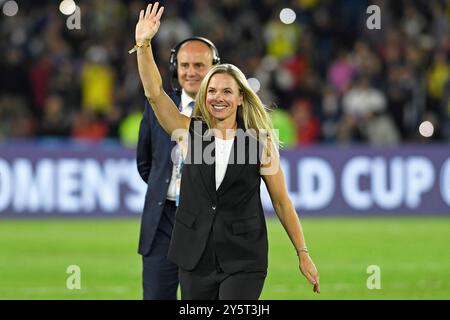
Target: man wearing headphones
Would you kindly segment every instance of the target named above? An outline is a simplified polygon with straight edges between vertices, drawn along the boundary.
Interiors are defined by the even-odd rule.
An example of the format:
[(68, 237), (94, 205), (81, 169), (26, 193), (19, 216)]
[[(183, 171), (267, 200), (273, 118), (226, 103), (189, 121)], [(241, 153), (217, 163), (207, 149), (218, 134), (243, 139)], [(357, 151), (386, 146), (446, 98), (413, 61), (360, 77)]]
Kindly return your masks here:
[[(144, 300), (176, 300), (178, 284), (178, 267), (166, 259), (173, 227), (176, 208), (178, 171), (177, 164), (172, 162), (171, 153), (176, 144), (159, 124), (151, 107), (147, 101), (140, 126), (137, 150), (137, 165), (139, 173), (147, 186), (147, 190), (141, 224), (139, 246), (138, 252), (142, 255), (143, 266), (142, 279)], [(170, 96), (182, 113), (190, 116), (193, 109), (195, 97), (202, 81), (210, 68), (215, 64), (220, 63), (220, 58), (217, 50), (213, 43), (207, 39), (199, 37), (194, 37), (184, 40), (172, 49), (169, 63), (174, 80), (177, 80), (181, 90), (174, 87)]]

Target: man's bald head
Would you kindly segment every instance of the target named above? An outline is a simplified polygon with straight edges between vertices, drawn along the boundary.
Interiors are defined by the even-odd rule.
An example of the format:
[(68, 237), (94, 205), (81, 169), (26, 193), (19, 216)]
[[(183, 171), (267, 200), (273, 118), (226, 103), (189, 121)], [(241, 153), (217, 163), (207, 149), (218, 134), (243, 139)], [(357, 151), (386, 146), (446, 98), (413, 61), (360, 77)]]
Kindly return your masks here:
[(213, 58), (213, 51), (211, 47), (205, 43), (199, 40), (193, 40), (185, 43), (179, 49), (177, 56), (177, 70), (179, 85), (185, 90), (187, 94), (194, 98), (200, 86), (201, 82), (209, 70), (212, 66)]

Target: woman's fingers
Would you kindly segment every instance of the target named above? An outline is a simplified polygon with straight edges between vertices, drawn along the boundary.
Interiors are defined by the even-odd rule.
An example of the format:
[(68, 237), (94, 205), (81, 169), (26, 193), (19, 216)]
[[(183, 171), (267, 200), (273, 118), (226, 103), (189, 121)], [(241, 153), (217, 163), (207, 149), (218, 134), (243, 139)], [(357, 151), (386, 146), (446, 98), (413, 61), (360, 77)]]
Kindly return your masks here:
[(314, 278), (309, 271), (305, 271), (307, 272), (304, 272), (304, 274), (307, 279), (311, 284), (315, 284), (315, 282)]
[(317, 293), (320, 293), (320, 288), (319, 277), (320, 276), (317, 275), (313, 276), (314, 282), (314, 284), (313, 291)]
[(148, 5), (146, 9), (145, 18), (148, 19), (150, 17), (152, 5), (151, 3), (149, 4)]
[(160, 2), (156, 2), (153, 6), (151, 12), (150, 17), (154, 17), (156, 14), (158, 9), (159, 3)]
[(162, 15), (164, 11), (164, 7), (162, 6), (159, 11), (156, 17), (158, 21), (159, 20), (160, 20)]
[(318, 283), (318, 280), (316, 275), (312, 274), (310, 274), (310, 277), (312, 281), (310, 282), (315, 285), (316, 284)]
[(313, 288), (313, 292), (318, 293), (320, 293), (320, 286), (318, 282), (317, 284), (315, 284)]
[(157, 22), (161, 17), (164, 11), (164, 7), (163, 6), (159, 7), (159, 2), (157, 2), (152, 5), (153, 4), (148, 4), (144, 15), (144, 10), (141, 10), (140, 17), (140, 19), (144, 18), (147, 20), (152, 19), (156, 17)]

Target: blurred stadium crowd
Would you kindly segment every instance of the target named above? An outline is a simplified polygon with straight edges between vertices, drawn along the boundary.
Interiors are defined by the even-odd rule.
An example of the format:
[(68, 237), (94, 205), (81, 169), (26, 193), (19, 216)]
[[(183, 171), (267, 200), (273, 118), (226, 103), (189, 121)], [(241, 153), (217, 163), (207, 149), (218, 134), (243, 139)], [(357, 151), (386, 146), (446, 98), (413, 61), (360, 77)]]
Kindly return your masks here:
[[(166, 7), (165, 16), (155, 43), (156, 54), (166, 88), (171, 88), (168, 61), (171, 47), (191, 35), (208, 37), (218, 48), (223, 62), (233, 63), (242, 69), (266, 104), (276, 106), (273, 118), (286, 147), (315, 143), (344, 144), (360, 143), (381, 146), (434, 141), (450, 141), (450, 0), (408, 0), (375, 1), (355, 0), (223, 0), (219, 1), (186, 0), (182, 1), (159, 1)], [(145, 100), (134, 56), (127, 52), (134, 44), (134, 30), (139, 10), (145, 7), (147, 1), (77, 0), (81, 15), (81, 28), (70, 30), (66, 25), (66, 17), (58, 9), (59, 1), (18, 1), (19, 11), (16, 16), (8, 17), (0, 13), (0, 141), (20, 138), (71, 138), (98, 141), (117, 140), (128, 146), (134, 146)], [(367, 6), (377, 4), (381, 10), (381, 30), (369, 30), (366, 25)], [(294, 23), (286, 24), (280, 20), (280, 10), (291, 7), (297, 15)], [(419, 124), (427, 120), (434, 128), (432, 137), (426, 138), (419, 134)]]

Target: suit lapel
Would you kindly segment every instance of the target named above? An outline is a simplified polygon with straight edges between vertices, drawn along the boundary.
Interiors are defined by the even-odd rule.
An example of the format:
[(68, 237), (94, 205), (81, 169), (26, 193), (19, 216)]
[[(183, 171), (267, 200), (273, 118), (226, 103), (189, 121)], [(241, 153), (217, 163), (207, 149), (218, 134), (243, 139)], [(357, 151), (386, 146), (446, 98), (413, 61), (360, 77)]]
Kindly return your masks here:
[[(171, 173), (173, 165), (172, 159), (171, 154), (172, 156), (172, 151), (176, 145), (176, 141), (171, 140), (169, 135), (169, 143), (165, 145), (166, 149), (161, 152), (165, 152), (167, 156), (170, 161), (166, 161), (167, 165), (167, 168), (169, 168)], [(181, 110), (181, 93), (174, 92), (170, 92), (169, 96), (177, 107)], [(166, 134), (167, 134), (162, 127), (160, 127), (165, 135)], [(155, 115), (155, 121), (158, 121), (156, 120), (156, 116)], [(163, 139), (160, 140), (163, 141)]]
[[(216, 201), (215, 175), (215, 151), (214, 146), (215, 142), (213, 134), (210, 138), (205, 138), (206, 134), (205, 131), (208, 129), (203, 124), (202, 131), (200, 136), (202, 140), (201, 149), (202, 155), (200, 164), (194, 164), (194, 167), (196, 167), (200, 173), (201, 178), (206, 189), (212, 201)], [(205, 155), (208, 156), (209, 152), (205, 152), (205, 150), (211, 150), (211, 159), (206, 159), (210, 161), (205, 161)], [(195, 161), (193, 153), (191, 154), (192, 158), (191, 159)], [(191, 141), (191, 145), (195, 143), (194, 141)], [(195, 125), (194, 130), (195, 132)]]
[(181, 92), (173, 92), (169, 94), (169, 96), (173, 101), (174, 103), (178, 108), (181, 112)]
[[(215, 174), (215, 160), (210, 164), (205, 163), (205, 161), (202, 161), (201, 168), (200, 172), (201, 171), (203, 182), (205, 185), (212, 200), (215, 201), (216, 199), (216, 195)], [(214, 137), (212, 137), (211, 142), (207, 141), (206, 144), (209, 145), (211, 144), (214, 145)], [(215, 151), (213, 148), (212, 152), (212, 156), (214, 160), (215, 158)]]

